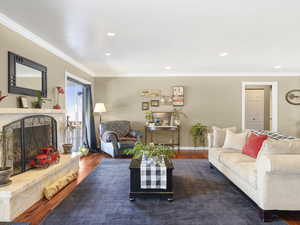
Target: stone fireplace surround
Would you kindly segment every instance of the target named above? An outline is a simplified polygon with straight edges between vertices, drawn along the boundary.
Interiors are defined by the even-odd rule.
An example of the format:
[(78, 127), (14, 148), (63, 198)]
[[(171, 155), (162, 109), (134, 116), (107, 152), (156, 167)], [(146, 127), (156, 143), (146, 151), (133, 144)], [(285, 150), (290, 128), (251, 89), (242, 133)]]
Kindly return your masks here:
[[(12, 177), (12, 184), (8, 186), (0, 188), (0, 222), (6, 222), (11, 221), (30, 207), (36, 202), (43, 198), (43, 188), (51, 184), (71, 171), (78, 171), (79, 167), (79, 155), (61, 155), (61, 160), (59, 164), (52, 165), (47, 169), (33, 169)], [(57, 142), (58, 150), (62, 151), (63, 138), (65, 123), (65, 110), (39, 109), (30, 109), (8, 108), (0, 108), (0, 129), (7, 124), (31, 115), (47, 115), (53, 117), (57, 122)]]

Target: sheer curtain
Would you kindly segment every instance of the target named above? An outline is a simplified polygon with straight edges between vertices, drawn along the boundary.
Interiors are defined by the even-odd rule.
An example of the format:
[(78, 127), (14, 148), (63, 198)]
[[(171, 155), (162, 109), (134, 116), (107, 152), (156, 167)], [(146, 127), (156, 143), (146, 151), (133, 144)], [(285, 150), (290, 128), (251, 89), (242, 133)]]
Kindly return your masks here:
[(92, 92), (91, 85), (84, 85), (83, 110), (83, 140), (85, 145), (89, 148), (90, 152), (98, 152), (96, 137), (95, 126), (93, 110)]

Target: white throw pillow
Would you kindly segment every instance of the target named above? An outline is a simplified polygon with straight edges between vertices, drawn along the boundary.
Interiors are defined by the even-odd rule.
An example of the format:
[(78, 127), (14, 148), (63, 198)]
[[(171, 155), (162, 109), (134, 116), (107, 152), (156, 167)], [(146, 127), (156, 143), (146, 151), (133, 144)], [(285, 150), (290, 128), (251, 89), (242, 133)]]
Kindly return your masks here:
[(218, 148), (218, 147), (222, 147), (224, 144), (226, 133), (227, 130), (229, 130), (233, 132), (236, 132), (237, 128), (235, 127), (224, 128), (220, 128), (215, 126), (212, 127), (213, 131), (213, 147)]
[(258, 159), (265, 155), (285, 154), (300, 154), (300, 140), (298, 139), (291, 139), (281, 140), (267, 139), (263, 144), (259, 153), (257, 157), (257, 159)]
[(232, 131), (228, 130), (227, 130), (224, 144), (223, 148), (227, 148), (239, 150), (242, 150), (246, 142), (247, 137), (248, 133), (247, 132), (239, 133), (233, 133)]

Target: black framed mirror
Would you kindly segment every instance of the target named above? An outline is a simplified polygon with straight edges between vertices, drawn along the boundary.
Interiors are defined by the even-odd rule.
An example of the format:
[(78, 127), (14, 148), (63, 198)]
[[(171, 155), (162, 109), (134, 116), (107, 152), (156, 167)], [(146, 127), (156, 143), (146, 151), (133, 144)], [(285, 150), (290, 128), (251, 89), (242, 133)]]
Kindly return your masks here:
[(47, 67), (21, 56), (11, 52), (8, 52), (8, 93), (18, 94), (22, 95), (35, 96), (41, 95), (43, 97), (47, 97)]

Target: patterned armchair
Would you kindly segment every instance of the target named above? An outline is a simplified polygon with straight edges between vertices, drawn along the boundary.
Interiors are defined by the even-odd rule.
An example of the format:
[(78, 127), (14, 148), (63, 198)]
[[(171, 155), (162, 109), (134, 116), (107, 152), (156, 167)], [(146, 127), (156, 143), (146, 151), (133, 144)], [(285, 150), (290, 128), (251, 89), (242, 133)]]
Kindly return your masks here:
[(124, 150), (129, 148), (133, 148), (136, 142), (142, 138), (143, 134), (139, 131), (131, 130), (130, 123), (129, 121), (111, 121), (109, 122), (105, 122), (100, 124), (99, 131), (100, 129), (101, 145), (101, 150), (106, 153), (112, 156), (113, 157), (124, 155)]

